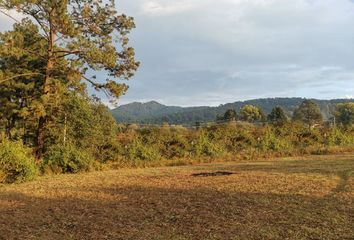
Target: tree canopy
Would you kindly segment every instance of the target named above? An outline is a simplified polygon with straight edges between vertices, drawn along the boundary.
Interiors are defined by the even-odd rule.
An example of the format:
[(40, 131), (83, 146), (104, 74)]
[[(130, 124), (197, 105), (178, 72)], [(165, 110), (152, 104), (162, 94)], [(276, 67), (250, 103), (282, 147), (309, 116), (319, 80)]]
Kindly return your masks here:
[(240, 110), (241, 119), (244, 121), (253, 122), (258, 121), (265, 120), (265, 115), (262, 109), (259, 107), (251, 105), (244, 105)]
[[(54, 111), (56, 111), (62, 94), (69, 92), (84, 92), (88, 84), (98, 91), (102, 91), (113, 101), (126, 92), (129, 86), (117, 80), (123, 79), (127, 80), (132, 77), (139, 65), (135, 58), (134, 49), (129, 46), (129, 33), (135, 26), (132, 18), (117, 12), (114, 1), (88, 0), (69, 1), (55, 0), (46, 1), (38, 0), (25, 1), (17, 0), (1, 0), (0, 9), (14, 10), (26, 16), (25, 20), (15, 26), (13, 30), (1, 35), (0, 46), (1, 54), (0, 84), (6, 83), (8, 87), (7, 93), (11, 95), (11, 99), (7, 101), (7, 108), (13, 109), (17, 107), (23, 108), (23, 101), (14, 100), (12, 92), (17, 88), (30, 88), (34, 86), (33, 92), (29, 93), (30, 97), (36, 96), (30, 107), (36, 106), (36, 116), (38, 120), (36, 134), (37, 157), (41, 156), (45, 142), (45, 130)], [(18, 113), (12, 116), (17, 118)], [(32, 85), (27, 85), (29, 80)], [(100, 73), (97, 77), (95, 73)], [(6, 95), (1, 95), (2, 99)]]
[(335, 110), (334, 115), (336, 119), (337, 122), (344, 125), (345, 126), (352, 126), (354, 123), (354, 102), (351, 102), (347, 103), (342, 103), (337, 105)]
[(308, 127), (310, 129), (313, 125), (318, 124), (319, 124), (323, 121), (323, 117), (319, 107), (316, 103), (310, 100), (304, 100), (300, 105), (294, 112), (293, 116), (293, 120), (298, 121), (305, 123)]
[(283, 109), (284, 108), (278, 107), (274, 107), (276, 108), (273, 108), (271, 113), (268, 116), (268, 121), (272, 124), (279, 126), (284, 125), (287, 121), (288, 123), (288, 118), (285, 113)]

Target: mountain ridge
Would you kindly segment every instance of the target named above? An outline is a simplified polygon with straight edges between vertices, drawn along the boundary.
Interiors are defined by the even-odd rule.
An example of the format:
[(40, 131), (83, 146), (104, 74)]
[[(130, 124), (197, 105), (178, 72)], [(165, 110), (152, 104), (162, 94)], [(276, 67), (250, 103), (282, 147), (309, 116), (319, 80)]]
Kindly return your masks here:
[[(242, 106), (249, 104), (261, 107), (265, 113), (270, 113), (273, 107), (278, 106), (282, 107), (289, 116), (291, 116), (293, 111), (307, 98), (293, 97), (291, 98), (261, 98), (242, 101), (238, 101), (231, 103), (222, 104), (218, 106), (201, 106), (191, 107), (169, 106), (160, 103), (156, 101), (151, 101), (143, 103), (139, 102), (135, 102), (123, 105), (111, 110), (114, 117), (120, 123), (154, 124), (161, 124), (165, 123), (187, 125), (193, 125), (197, 122), (207, 122), (214, 121), (218, 115), (222, 115), (227, 109), (234, 109), (238, 112)], [(311, 99), (318, 104), (326, 120), (332, 116), (332, 112), (336, 104), (344, 102), (352, 102), (354, 99), (333, 99), (329, 100)]]

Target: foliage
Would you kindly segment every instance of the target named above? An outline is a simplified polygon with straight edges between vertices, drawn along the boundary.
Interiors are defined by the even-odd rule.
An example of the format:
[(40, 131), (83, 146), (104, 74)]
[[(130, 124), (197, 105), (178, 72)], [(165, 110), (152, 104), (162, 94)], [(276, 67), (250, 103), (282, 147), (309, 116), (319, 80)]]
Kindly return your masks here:
[[(10, 138), (11, 131), (23, 110), (34, 108), (37, 109), (31, 122), (35, 129), (32, 133), (36, 156), (39, 160), (45, 150), (47, 128), (53, 123), (51, 117), (56, 111), (62, 109), (60, 100), (69, 92), (83, 93), (86, 88), (84, 81), (98, 91), (102, 91), (114, 101), (128, 90), (127, 84), (118, 82), (119, 79), (129, 80), (140, 64), (135, 61), (134, 49), (130, 47), (128, 35), (135, 26), (132, 18), (122, 14), (118, 14), (113, 0), (107, 1), (84, 0), (72, 1), (48, 1), (36, 0), (32, 1), (4, 0), (0, 3), (0, 9), (13, 10), (28, 17), (19, 25), (15, 25), (13, 31), (0, 35), (0, 50), (1, 54), (0, 65), (0, 83), (9, 82), (8, 93), (19, 88), (19, 98), (23, 98), (24, 93), (35, 99), (24, 104), (21, 100), (14, 101), (7, 95), (0, 95), (0, 100), (8, 103), (6, 108), (0, 112), (5, 112), (10, 109), (13, 113), (4, 115), (8, 118), (7, 134)], [(100, 71), (101, 80), (88, 72)], [(31, 60), (36, 66), (31, 65)], [(30, 34), (34, 34), (32, 40)], [(31, 85), (27, 85), (30, 80)]]
[(103, 162), (114, 159), (115, 157), (112, 150), (116, 148), (116, 136), (118, 132), (117, 124), (110, 113), (107, 107), (102, 105), (100, 102), (90, 98), (85, 95), (71, 93), (66, 96), (61, 107), (63, 109), (52, 115), (53, 119), (53, 123), (51, 128), (47, 130), (47, 137), (46, 147), (57, 144), (64, 145), (68, 142), (72, 143), (77, 149), (85, 149), (85, 151), (89, 153), (97, 160)]
[(336, 121), (340, 124), (344, 125), (345, 127), (349, 127), (354, 125), (354, 102), (350, 102), (348, 103), (343, 103), (339, 104), (336, 106), (334, 116), (336, 117)]
[(137, 140), (134, 140), (131, 144), (127, 149), (126, 153), (126, 157), (130, 160), (132, 160), (155, 161), (160, 159), (160, 155), (157, 149), (150, 145), (151, 146), (144, 144), (141, 139)]
[(259, 107), (251, 105), (244, 105), (240, 110), (241, 119), (244, 121), (253, 122), (258, 121), (265, 120), (265, 116), (262, 109)]
[(284, 111), (281, 107), (277, 107), (273, 108), (271, 113), (268, 115), (268, 119), (269, 123), (270, 123), (277, 126), (281, 126), (287, 123), (288, 121), (288, 119)]
[[(26, 130), (22, 137), (25, 142), (30, 140), (31, 136), (29, 133), (35, 131), (35, 123), (43, 113), (43, 109), (40, 103), (41, 90), (43, 86), (43, 80), (41, 76), (44, 72), (43, 67), (44, 59), (37, 56), (43, 54), (43, 50), (47, 44), (40, 34), (38, 28), (29, 21), (25, 19), (22, 23), (15, 24), (13, 30), (4, 33), (0, 33), (0, 74), (4, 78), (14, 75), (18, 75), (18, 77), (5, 81), (0, 81), (0, 116), (3, 120), (4, 127), (6, 131), (6, 136), (11, 139), (13, 138), (13, 131), (20, 126), (24, 126)], [(35, 51), (37, 54), (30, 54)]]
[(308, 127), (310, 129), (313, 125), (322, 123), (323, 119), (323, 117), (319, 107), (314, 101), (308, 100), (304, 100), (298, 108), (294, 111), (293, 120), (298, 121), (305, 123)]
[(21, 143), (17, 142), (10, 141), (3, 139), (0, 144), (0, 183), (19, 183), (32, 180), (37, 176), (38, 170), (34, 160), (30, 153), (30, 149), (24, 147)]
[(237, 120), (238, 117), (236, 111), (233, 109), (228, 109), (223, 116), (221, 120), (226, 121), (233, 121)]
[[(283, 108), (287, 116), (291, 116), (296, 108), (303, 102), (304, 98), (267, 98), (265, 99), (259, 99), (244, 101), (240, 101), (221, 105), (214, 107), (202, 106), (204, 107), (186, 107), (166, 106), (156, 102), (138, 103), (133, 103), (120, 106), (117, 108), (112, 110), (112, 114), (119, 123), (125, 123), (130, 124), (134, 123), (149, 124), (162, 124), (166, 122), (170, 124), (180, 124), (186, 126), (195, 126), (195, 122), (213, 122), (218, 117), (223, 117), (224, 113), (229, 109), (239, 109), (246, 105), (260, 106), (266, 114), (271, 113), (272, 109), (277, 106)], [(313, 100), (318, 104), (325, 119), (328, 119), (332, 117), (332, 113), (336, 105), (336, 104), (349, 102), (354, 100), (346, 99), (335, 99), (331, 100)]]
[(88, 171), (94, 168), (95, 164), (96, 164), (91, 155), (82, 149), (78, 149), (70, 144), (65, 145), (54, 145), (49, 148), (46, 152), (44, 159), (43, 167), (46, 172), (50, 171), (51, 172), (56, 174), (61, 173), (75, 173), (84, 171)]
[(350, 134), (350, 132), (341, 130), (338, 128), (333, 128), (325, 135), (326, 139), (326, 144), (330, 146), (349, 146), (354, 144), (354, 133)]
[(195, 141), (193, 141), (192, 146), (192, 150), (193, 156), (198, 157), (204, 156), (211, 157), (215, 157), (220, 155), (223, 151), (223, 149), (215, 137), (214, 132), (205, 131), (202, 130), (201, 132), (197, 134)]
[(207, 157), (208, 158), (223, 157), (229, 155), (242, 157), (248, 157), (256, 155), (293, 155), (314, 152), (315, 149), (329, 149), (335, 146), (351, 149), (354, 145), (353, 132), (344, 129), (328, 127), (315, 128), (309, 132), (305, 124), (288, 122), (281, 126), (270, 125), (262, 126), (246, 123), (241, 123), (232, 122), (225, 124), (219, 124), (208, 126), (203, 126), (196, 130), (190, 130), (184, 129), (178, 132), (172, 127), (165, 125), (161, 128), (155, 127), (132, 128), (128, 127), (119, 134), (119, 143), (124, 146), (127, 158), (131, 160), (148, 161), (158, 161), (178, 159), (195, 159)]

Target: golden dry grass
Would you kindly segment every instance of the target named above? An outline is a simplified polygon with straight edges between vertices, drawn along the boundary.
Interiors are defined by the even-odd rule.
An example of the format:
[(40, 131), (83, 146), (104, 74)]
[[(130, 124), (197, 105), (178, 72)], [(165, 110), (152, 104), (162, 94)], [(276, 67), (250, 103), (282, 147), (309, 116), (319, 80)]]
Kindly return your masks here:
[[(254, 162), (234, 162), (181, 167), (121, 170), (97, 172), (86, 174), (44, 177), (34, 182), (18, 185), (0, 185), (0, 239), (171, 239), (297, 239), (354, 239), (354, 155), (294, 158)], [(192, 177), (193, 172), (231, 171), (234, 175), (211, 177)]]

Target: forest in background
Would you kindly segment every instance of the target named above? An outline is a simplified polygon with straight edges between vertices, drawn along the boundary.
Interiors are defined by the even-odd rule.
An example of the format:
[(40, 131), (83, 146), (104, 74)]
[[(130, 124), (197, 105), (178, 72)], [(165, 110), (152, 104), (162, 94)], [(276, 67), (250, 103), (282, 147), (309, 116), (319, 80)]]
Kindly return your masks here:
[[(287, 116), (291, 117), (294, 111), (301, 103), (305, 99), (301, 98), (264, 98), (262, 99), (257, 99), (224, 104), (216, 107), (203, 106), (197, 107), (189, 107), (167, 106), (154, 101), (143, 103), (136, 102), (120, 106), (112, 110), (112, 114), (119, 123), (155, 124), (163, 124), (165, 123), (182, 125), (188, 127), (195, 126), (195, 122), (214, 122), (218, 115), (222, 115), (229, 109), (234, 109), (238, 111), (242, 107), (246, 105), (252, 105), (261, 107), (266, 114), (269, 114), (273, 108), (279, 106), (283, 108)], [(324, 100), (312, 99), (320, 108), (325, 120), (330, 120), (333, 116), (333, 112), (337, 103), (353, 102), (353, 99), (340, 99)]]

